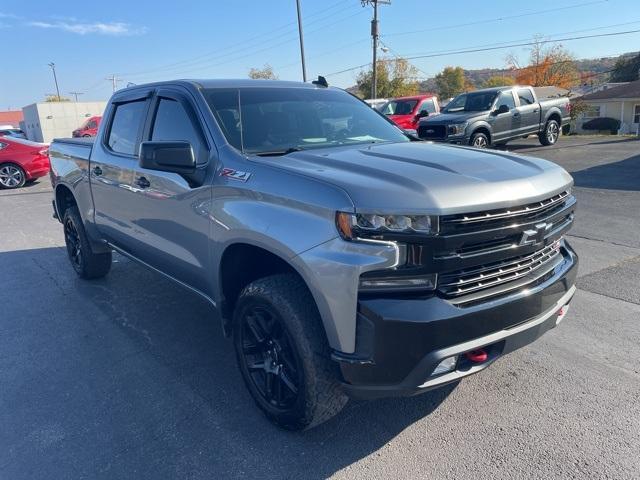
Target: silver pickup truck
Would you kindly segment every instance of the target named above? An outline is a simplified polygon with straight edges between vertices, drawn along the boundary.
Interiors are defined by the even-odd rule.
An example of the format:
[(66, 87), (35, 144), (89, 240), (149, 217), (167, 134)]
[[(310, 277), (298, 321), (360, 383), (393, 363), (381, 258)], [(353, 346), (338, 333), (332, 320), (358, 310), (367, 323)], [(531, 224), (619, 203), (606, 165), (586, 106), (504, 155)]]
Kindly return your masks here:
[(527, 86), (509, 86), (484, 89), (462, 94), (454, 98), (439, 114), (421, 120), (417, 129), (420, 138), (433, 141), (472, 146), (478, 148), (503, 145), (512, 140), (530, 135), (537, 135), (541, 144), (547, 146), (555, 144), (562, 131), (562, 127), (570, 121), (570, 103), (567, 97), (539, 99), (534, 88)]
[(54, 215), (62, 222), (69, 260), (79, 276), (89, 280), (107, 275), (114, 250), (160, 273), (209, 301), (225, 335), (232, 337), (240, 372), (257, 405), (278, 425), (291, 429), (310, 428), (338, 413), (349, 397), (366, 398), (417, 394), (481, 371), (500, 357), (535, 340), (563, 319), (576, 288), (577, 257), (563, 237), (573, 223), (576, 200), (571, 192), (572, 178), (565, 170), (548, 161), (511, 154), (416, 141), (356, 97), (325, 84), (239, 80), (170, 81), (118, 90), (107, 106), (96, 140), (56, 139), (50, 147)]

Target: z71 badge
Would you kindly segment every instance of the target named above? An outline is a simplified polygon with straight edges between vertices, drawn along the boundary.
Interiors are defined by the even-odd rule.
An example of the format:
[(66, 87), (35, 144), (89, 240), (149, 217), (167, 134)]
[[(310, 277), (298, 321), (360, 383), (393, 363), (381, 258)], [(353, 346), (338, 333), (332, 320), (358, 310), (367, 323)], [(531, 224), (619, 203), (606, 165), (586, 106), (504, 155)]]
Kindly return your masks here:
[(238, 170), (228, 168), (223, 168), (219, 176), (222, 176), (241, 181), (246, 182), (250, 178), (251, 174), (250, 172), (236, 171)]

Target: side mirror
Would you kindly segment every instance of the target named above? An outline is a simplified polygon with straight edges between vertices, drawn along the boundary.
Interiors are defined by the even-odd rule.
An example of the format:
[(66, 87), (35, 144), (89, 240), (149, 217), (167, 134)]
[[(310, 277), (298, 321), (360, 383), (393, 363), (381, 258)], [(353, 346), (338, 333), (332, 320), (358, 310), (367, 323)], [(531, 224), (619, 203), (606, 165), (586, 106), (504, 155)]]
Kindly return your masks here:
[(140, 143), (139, 164), (141, 168), (176, 173), (186, 175), (194, 173), (196, 169), (196, 162), (192, 147), (189, 142), (181, 141), (149, 141)]
[(420, 111), (422, 112), (418, 112), (415, 116), (416, 119), (419, 119), (430, 116), (428, 111)]
[(504, 104), (503, 105), (499, 105), (501, 106), (496, 110), (494, 111), (495, 115), (503, 114), (504, 113), (508, 113), (510, 110), (508, 106)]

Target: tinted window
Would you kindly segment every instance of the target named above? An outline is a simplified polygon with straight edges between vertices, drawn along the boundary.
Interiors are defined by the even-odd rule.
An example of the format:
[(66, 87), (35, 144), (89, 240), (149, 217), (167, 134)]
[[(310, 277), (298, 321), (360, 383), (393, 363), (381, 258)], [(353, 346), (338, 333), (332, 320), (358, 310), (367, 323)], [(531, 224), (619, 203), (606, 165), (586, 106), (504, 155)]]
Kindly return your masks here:
[(423, 103), (420, 108), (419, 112), (428, 112), (429, 114), (434, 113), (436, 112), (435, 105), (433, 99), (428, 99), (423, 102)]
[(186, 141), (190, 143), (196, 153), (201, 141), (198, 133), (183, 106), (178, 102), (174, 100), (162, 98), (159, 102), (153, 127), (152, 138), (153, 141)]
[(86, 128), (89, 129), (93, 129), (97, 127), (97, 125), (96, 121), (93, 121), (89, 122)]
[(404, 142), (409, 141), (398, 128), (392, 125), (367, 105), (343, 91), (323, 88), (243, 88), (230, 90), (204, 89), (205, 97), (229, 143), (247, 153), (264, 154), (283, 154), (289, 149), (308, 149), (353, 144), (369, 144), (381, 142)]
[(113, 119), (108, 140), (108, 146), (115, 152), (134, 156), (139, 132), (144, 118), (146, 101), (144, 100), (117, 105)]
[(506, 105), (511, 109), (515, 108), (515, 101), (513, 95), (511, 91), (507, 91), (509, 92), (503, 92), (501, 93), (497, 103), (496, 106), (499, 107), (503, 105)]
[(522, 106), (526, 105), (530, 105), (534, 103), (534, 100), (533, 95), (529, 89), (518, 89), (517, 92), (520, 102)]
[(385, 105), (381, 111), (386, 115), (407, 115), (411, 114), (417, 103), (417, 98), (412, 100), (394, 100), (390, 101)]
[(477, 92), (461, 94), (448, 103), (444, 112), (475, 111), (485, 111), (490, 109), (497, 95), (496, 91), (492, 91), (488, 92)]

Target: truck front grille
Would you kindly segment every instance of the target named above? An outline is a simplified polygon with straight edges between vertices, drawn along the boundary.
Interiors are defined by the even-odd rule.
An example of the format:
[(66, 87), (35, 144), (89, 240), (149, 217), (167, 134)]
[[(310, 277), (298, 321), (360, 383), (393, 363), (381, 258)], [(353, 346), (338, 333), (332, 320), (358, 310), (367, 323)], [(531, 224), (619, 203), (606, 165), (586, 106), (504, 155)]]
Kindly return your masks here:
[(492, 228), (529, 221), (535, 221), (547, 218), (565, 207), (567, 200), (573, 199), (569, 191), (565, 191), (541, 201), (521, 206), (477, 212), (466, 214), (447, 215), (440, 218), (440, 225), (441, 233), (461, 233), (467, 231)]
[(551, 244), (531, 254), (510, 258), (497, 262), (441, 275), (438, 284), (438, 290), (446, 297), (457, 297), (477, 291), (491, 288), (529, 276), (528, 280), (533, 281), (547, 272), (546, 266), (552, 265), (554, 260), (560, 255), (560, 240), (556, 240)]
[(421, 125), (418, 129), (418, 137), (426, 139), (444, 139), (446, 136), (446, 125)]

